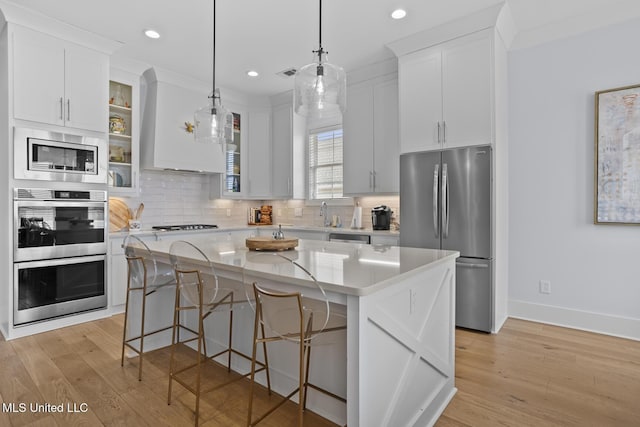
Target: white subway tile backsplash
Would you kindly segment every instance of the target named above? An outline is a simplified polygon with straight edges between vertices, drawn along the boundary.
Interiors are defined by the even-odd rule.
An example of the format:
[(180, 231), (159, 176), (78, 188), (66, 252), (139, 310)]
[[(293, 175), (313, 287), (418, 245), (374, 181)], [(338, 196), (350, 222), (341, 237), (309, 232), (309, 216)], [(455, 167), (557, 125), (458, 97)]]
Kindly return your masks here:
[[(247, 225), (247, 209), (265, 204), (273, 206), (273, 224), (280, 223), (309, 226), (323, 226), (324, 219), (319, 215), (320, 206), (306, 205), (304, 200), (289, 200), (253, 201), (221, 199), (209, 200), (210, 179), (207, 175), (161, 171), (142, 171), (140, 179), (140, 197), (124, 199), (133, 209), (142, 201), (146, 206), (141, 220), (145, 228), (155, 225), (162, 225), (199, 223), (216, 224), (222, 227), (233, 227)], [(363, 209), (363, 227), (371, 228), (370, 208), (383, 204), (388, 206), (393, 210), (395, 219), (399, 222), (399, 196), (394, 196), (354, 198), (354, 203), (358, 202)], [(350, 227), (354, 206), (333, 206), (329, 204), (329, 216), (339, 215), (344, 228)], [(296, 210), (301, 211), (303, 216), (296, 216)], [(231, 215), (227, 217), (227, 210)]]

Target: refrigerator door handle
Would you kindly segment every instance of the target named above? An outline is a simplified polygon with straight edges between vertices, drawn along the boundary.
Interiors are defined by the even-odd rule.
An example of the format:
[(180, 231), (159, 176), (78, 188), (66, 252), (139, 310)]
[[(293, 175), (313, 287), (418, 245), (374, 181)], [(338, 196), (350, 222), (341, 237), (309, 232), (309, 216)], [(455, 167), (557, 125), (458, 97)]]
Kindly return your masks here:
[(438, 199), (439, 177), (439, 164), (436, 164), (434, 168), (433, 177), (433, 204), (432, 202), (433, 210), (433, 217), (434, 233), (436, 238), (440, 237), (439, 236), (438, 217)]
[(443, 239), (448, 237), (449, 223), (449, 201), (448, 178), (448, 166), (444, 162), (442, 172), (442, 198), (441, 202), (442, 206), (442, 225), (443, 223), (442, 235)]

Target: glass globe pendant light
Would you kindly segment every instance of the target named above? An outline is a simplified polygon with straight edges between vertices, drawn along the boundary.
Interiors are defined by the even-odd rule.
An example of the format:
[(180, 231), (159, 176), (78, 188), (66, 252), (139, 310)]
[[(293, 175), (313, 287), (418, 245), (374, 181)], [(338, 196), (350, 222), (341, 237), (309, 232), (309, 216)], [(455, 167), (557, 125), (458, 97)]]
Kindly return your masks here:
[(212, 91), (208, 98), (209, 104), (197, 110), (194, 115), (195, 128), (194, 132), (196, 142), (221, 144), (223, 150), (225, 149), (224, 144), (231, 138), (233, 122), (232, 114), (222, 105), (221, 101), (220, 92), (215, 83), (215, 46), (216, 34), (215, 30), (216, 14), (216, 1), (213, 0), (213, 48), (212, 52), (213, 56), (212, 71)]
[(294, 87), (294, 108), (296, 113), (311, 118), (319, 119), (338, 116), (346, 112), (346, 74), (342, 68), (327, 61), (327, 53), (322, 46), (322, 0), (319, 0), (319, 49), (313, 51), (314, 57), (313, 62), (304, 66), (295, 74)]

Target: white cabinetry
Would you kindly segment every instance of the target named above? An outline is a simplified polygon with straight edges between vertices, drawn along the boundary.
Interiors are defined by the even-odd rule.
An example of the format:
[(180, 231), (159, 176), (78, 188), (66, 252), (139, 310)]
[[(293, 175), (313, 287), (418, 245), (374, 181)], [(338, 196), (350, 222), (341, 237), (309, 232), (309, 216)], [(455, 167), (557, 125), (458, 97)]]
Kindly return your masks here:
[(306, 123), (305, 118), (294, 113), (290, 94), (286, 94), (288, 103), (277, 102), (272, 108), (272, 117), (271, 194), (273, 199), (305, 198), (305, 151)]
[(400, 147), (402, 153), (493, 143), (494, 138), (493, 55), (493, 29), (481, 31), (441, 44), (404, 55), (399, 58), (400, 126)]
[(230, 107), (234, 115), (234, 143), (227, 145), (225, 173), (213, 176), (211, 180), (211, 198), (227, 198), (260, 199), (268, 198), (270, 193), (270, 165), (271, 147), (270, 143), (271, 127), (271, 118), (269, 109), (260, 109), (244, 112), (238, 107)]
[(288, 105), (274, 107), (273, 112), (272, 147), (273, 156), (272, 157), (272, 170), (271, 174), (272, 186), (272, 196), (275, 198), (287, 198), (292, 196), (293, 163), (292, 160), (293, 138), (293, 111), (292, 106)]
[(124, 311), (124, 306), (126, 299), (126, 294), (128, 267), (122, 244), (124, 240), (124, 235), (109, 236), (109, 263), (108, 280), (109, 286), (108, 288), (109, 302), (110, 307), (116, 307), (115, 311)]
[(271, 188), (270, 176), (271, 172), (271, 116), (269, 111), (250, 111), (248, 114), (248, 132), (249, 146), (247, 151), (248, 155), (248, 196), (254, 198), (261, 197), (265, 198), (270, 196)]
[(395, 75), (384, 77), (349, 86), (348, 90), (349, 108), (345, 114), (343, 123), (344, 135), (344, 195), (358, 195), (374, 193), (395, 193), (399, 191), (399, 152), (398, 129), (398, 83)]
[(19, 26), (13, 26), (13, 114), (15, 119), (31, 121), (53, 125), (70, 127), (99, 132), (107, 132), (108, 114), (106, 103), (108, 96), (109, 62), (108, 55)]
[(218, 173), (224, 172), (225, 154), (221, 145), (196, 143), (193, 132), (189, 132), (187, 123), (193, 124), (195, 111), (200, 108), (208, 102), (207, 93), (191, 87), (181, 86), (171, 81), (165, 81), (158, 78), (155, 70), (151, 69), (144, 72), (147, 88), (141, 136), (141, 167), (153, 169), (169, 169)]
[(122, 70), (112, 68), (110, 72), (109, 89), (109, 182), (111, 194), (134, 195), (138, 190), (139, 162), (139, 122), (140, 101), (139, 76)]

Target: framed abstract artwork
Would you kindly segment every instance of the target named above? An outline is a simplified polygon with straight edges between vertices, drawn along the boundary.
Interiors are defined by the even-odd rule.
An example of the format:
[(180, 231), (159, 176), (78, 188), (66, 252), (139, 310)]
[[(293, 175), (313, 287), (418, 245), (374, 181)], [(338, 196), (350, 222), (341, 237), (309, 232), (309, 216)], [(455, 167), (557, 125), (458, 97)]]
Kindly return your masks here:
[(640, 224), (640, 85), (634, 85), (595, 92), (595, 176), (594, 224)]

